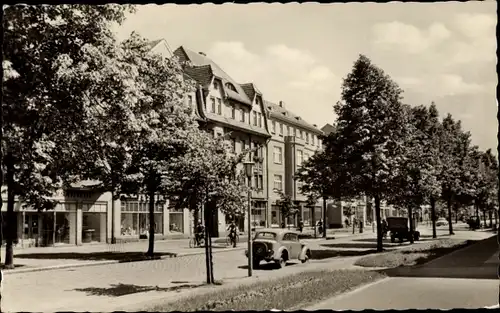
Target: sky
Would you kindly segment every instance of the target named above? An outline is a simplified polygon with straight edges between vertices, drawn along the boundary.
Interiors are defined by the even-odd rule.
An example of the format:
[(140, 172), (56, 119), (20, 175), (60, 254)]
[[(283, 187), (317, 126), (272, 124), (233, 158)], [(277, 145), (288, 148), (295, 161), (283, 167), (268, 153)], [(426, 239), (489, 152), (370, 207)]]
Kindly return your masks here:
[(335, 121), (333, 106), (340, 98), (342, 80), (350, 71), (359, 54), (365, 54), (376, 65), (384, 70), (404, 91), (404, 103), (415, 105), (429, 105), (434, 100), (443, 118), (448, 112), (462, 122), (463, 128), (472, 133), (472, 141), (482, 149), (492, 148), (496, 153), (498, 132), (496, 90), (496, 1), (481, 2), (408, 3), (262, 4), (225, 4), (179, 5), (171, 4), (138, 6), (137, 12), (130, 15), (122, 25), (114, 28), (118, 37), (124, 40), (133, 30), (150, 40), (165, 39), (173, 50), (182, 45), (192, 50), (204, 52), (239, 83), (254, 82), (263, 94), (264, 99), (276, 103), (283, 101), (288, 109), (319, 127)]

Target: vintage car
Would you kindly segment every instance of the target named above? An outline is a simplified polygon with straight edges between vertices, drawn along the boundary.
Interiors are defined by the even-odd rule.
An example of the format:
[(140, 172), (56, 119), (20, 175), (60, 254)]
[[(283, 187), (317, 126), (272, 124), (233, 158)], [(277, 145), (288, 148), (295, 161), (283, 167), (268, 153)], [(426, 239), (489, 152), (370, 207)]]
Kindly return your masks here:
[[(390, 232), (391, 242), (394, 243), (397, 237), (401, 243), (404, 240), (410, 240), (412, 235), (415, 241), (418, 241), (420, 238), (420, 232), (415, 230), (411, 233), (409, 229), (409, 222), (408, 218), (402, 217), (389, 217), (386, 219), (387, 223), (387, 227)], [(413, 226), (416, 227), (416, 222)]]
[[(267, 262), (274, 262), (279, 269), (285, 267), (287, 261), (295, 260), (299, 260), (303, 263), (307, 262), (311, 257), (311, 252), (308, 246), (299, 240), (299, 235), (297, 232), (286, 229), (269, 228), (265, 229), (257, 229), (253, 239), (252, 248), (253, 268), (257, 268), (263, 260)], [(248, 250), (246, 250), (245, 253), (248, 259)]]

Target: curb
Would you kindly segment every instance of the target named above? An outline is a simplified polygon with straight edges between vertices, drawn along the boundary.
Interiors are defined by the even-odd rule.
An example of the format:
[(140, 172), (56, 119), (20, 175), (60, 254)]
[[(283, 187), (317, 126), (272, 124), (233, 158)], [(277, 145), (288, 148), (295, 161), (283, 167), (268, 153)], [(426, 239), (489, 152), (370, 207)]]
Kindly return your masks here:
[[(172, 258), (179, 258), (191, 256), (196, 255), (202, 255), (206, 253), (203, 249), (199, 251), (184, 253), (173, 253), (168, 255), (164, 255), (157, 258), (149, 259), (144, 259), (121, 261), (117, 260), (95, 261), (91, 263), (77, 263), (69, 264), (57, 265), (42, 267), (37, 267), (15, 270), (6, 270), (2, 271), (4, 275), (10, 275), (35, 272), (64, 269), (70, 268), (85, 267), (104, 265), (124, 263), (140, 262), (149, 261), (160, 260)], [(212, 254), (220, 253), (243, 250), (246, 248), (244, 247), (237, 247), (232, 249), (220, 250), (213, 250)]]

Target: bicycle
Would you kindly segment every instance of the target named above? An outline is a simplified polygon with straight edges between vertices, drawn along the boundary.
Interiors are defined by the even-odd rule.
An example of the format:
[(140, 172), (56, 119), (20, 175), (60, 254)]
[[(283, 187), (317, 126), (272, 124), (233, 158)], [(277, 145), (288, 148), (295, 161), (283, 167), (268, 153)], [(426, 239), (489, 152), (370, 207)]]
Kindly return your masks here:
[[(232, 246), (233, 244), (233, 238), (232, 240), (231, 235), (227, 235), (226, 240), (226, 245), (228, 246)], [(239, 242), (239, 235), (237, 234), (235, 234), (234, 240), (237, 245)]]
[(204, 238), (200, 238), (197, 242), (196, 237), (191, 237), (189, 241), (189, 248), (202, 247), (204, 247), (205, 243), (205, 239)]

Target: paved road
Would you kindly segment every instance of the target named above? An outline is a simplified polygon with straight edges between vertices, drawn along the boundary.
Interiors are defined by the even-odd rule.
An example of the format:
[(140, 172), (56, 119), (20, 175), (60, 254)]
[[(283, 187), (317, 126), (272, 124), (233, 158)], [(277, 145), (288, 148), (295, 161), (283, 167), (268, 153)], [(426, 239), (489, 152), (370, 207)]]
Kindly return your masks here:
[(421, 309), (480, 308), (497, 304), (499, 299), (497, 274), (498, 260), (493, 257), (498, 254), (497, 236), (493, 236), (469, 247), (457, 251), (444, 257), (435, 260), (417, 269), (389, 271), (390, 278), (378, 282), (350, 293), (335, 297), (307, 308), (307, 310), (330, 309), (337, 310), (354, 309), (406, 309), (410, 308)]
[[(184, 257), (142, 262), (112, 264), (37, 272), (20, 273), (7, 275), (4, 284), (2, 307), (6, 311), (86, 311), (114, 311), (118, 304), (124, 305), (143, 301), (149, 297), (163, 297), (170, 288), (181, 285), (194, 285), (206, 282), (205, 255), (195, 255)], [(242, 250), (214, 254), (215, 278), (219, 280), (232, 281), (240, 281), (247, 276), (247, 260)], [(279, 271), (271, 270), (270, 266), (264, 266), (260, 269), (254, 270), (254, 277), (259, 278), (269, 278), (305, 270), (316, 269), (329, 264), (332, 260), (314, 260), (309, 264), (295, 264)], [(115, 297), (120, 291), (133, 290), (137, 291), (142, 287), (146, 287), (150, 290), (157, 286), (164, 292), (155, 291), (138, 293), (134, 295)], [(332, 240), (336, 242), (347, 242), (356, 238), (369, 237), (373, 234), (363, 234), (365, 235)], [(347, 258), (333, 260), (344, 267), (349, 266), (354, 260)], [(314, 249), (321, 249), (320, 245), (326, 241), (313, 241), (309, 245)], [(114, 299), (119, 299), (119, 303), (115, 303)], [(29, 294), (29, 301), (24, 301)]]

